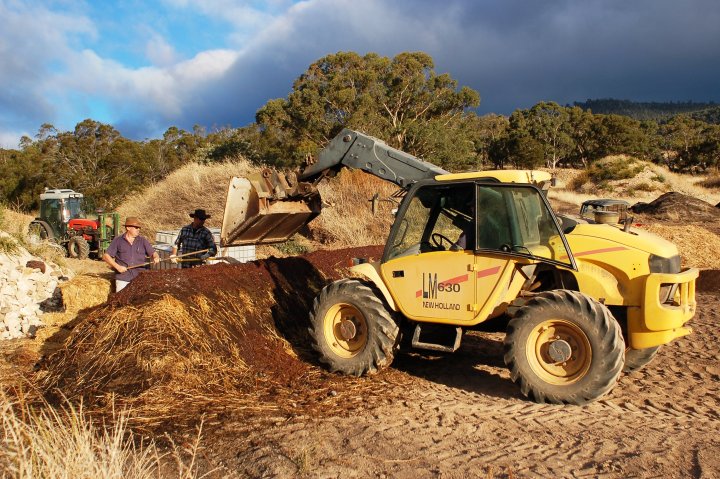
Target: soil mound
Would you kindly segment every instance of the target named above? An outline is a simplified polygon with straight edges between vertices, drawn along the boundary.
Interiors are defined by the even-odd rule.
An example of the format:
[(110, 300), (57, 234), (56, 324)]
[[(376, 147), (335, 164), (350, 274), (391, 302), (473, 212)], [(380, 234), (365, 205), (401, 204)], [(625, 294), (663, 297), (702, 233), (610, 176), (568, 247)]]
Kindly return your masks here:
[(684, 222), (701, 222), (716, 221), (720, 220), (720, 209), (702, 200), (677, 192), (669, 192), (662, 195), (650, 203), (637, 203), (630, 208), (632, 212), (651, 215), (657, 219), (672, 221), (682, 220)]
[(322, 405), (323, 411), (352, 407), (355, 401), (352, 390), (363, 380), (329, 375), (312, 365), (314, 357), (308, 346), (307, 319), (314, 297), (328, 281), (342, 277), (352, 257), (378, 259), (382, 252), (381, 246), (329, 251), (319, 251), (300, 257), (274, 258), (243, 264), (223, 264), (192, 269), (151, 271), (142, 274), (107, 303), (88, 310), (74, 322), (62, 348), (42, 361), (36, 374), (43, 394), (50, 399), (63, 397), (82, 404), (91, 412), (111, 419), (113, 411), (128, 408), (133, 410), (131, 425), (142, 430), (157, 430), (171, 424), (173, 428), (183, 425), (192, 426), (202, 418), (211, 425), (229, 416), (280, 414), (301, 408), (306, 412)]

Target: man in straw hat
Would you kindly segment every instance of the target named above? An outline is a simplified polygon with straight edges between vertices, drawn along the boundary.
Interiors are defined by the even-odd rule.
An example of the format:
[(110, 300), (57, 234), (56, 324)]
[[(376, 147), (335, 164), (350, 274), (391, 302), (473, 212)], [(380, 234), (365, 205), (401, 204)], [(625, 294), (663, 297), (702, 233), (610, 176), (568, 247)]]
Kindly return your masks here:
[[(204, 226), (205, 220), (211, 218), (211, 215), (207, 214), (204, 209), (197, 209), (188, 215), (193, 219), (192, 223), (182, 228), (175, 242), (170, 258), (173, 263), (177, 262), (176, 255), (179, 249), (183, 257), (182, 268), (188, 268), (196, 266), (204, 263), (209, 257), (214, 256), (217, 252), (217, 248), (212, 234), (208, 228)], [(195, 252), (201, 252), (203, 253), (191, 254)]]
[(108, 264), (117, 271), (115, 279), (116, 292), (120, 291), (131, 281), (140, 274), (141, 268), (135, 267), (147, 263), (146, 258), (151, 257), (153, 263), (158, 263), (160, 259), (158, 254), (148, 240), (144, 237), (140, 236), (141, 224), (137, 217), (127, 217), (124, 225), (125, 229), (125, 233), (114, 238), (102, 258)]

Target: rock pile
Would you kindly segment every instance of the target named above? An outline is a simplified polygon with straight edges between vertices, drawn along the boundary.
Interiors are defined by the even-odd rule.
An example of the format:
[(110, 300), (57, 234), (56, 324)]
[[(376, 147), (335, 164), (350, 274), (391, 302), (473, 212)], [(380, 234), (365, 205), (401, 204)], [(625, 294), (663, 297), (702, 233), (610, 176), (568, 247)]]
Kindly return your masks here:
[[(9, 251), (0, 251), (0, 340), (34, 336), (37, 328), (44, 325), (40, 318), (44, 311), (57, 310), (62, 306), (62, 300), (58, 286), (59, 282), (67, 280), (60, 268), (52, 263), (46, 263), (32, 256), (23, 246), (18, 245)], [(13, 240), (11, 236), (4, 232), (0, 232), (4, 244), (8, 244)]]

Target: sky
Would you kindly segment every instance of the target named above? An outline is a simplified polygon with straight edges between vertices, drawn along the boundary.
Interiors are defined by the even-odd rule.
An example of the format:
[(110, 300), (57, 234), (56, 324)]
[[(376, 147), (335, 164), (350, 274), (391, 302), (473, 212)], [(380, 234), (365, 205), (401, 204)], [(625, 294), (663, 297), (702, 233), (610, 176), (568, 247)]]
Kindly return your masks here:
[(554, 101), (562, 105), (589, 99), (612, 98), (639, 101), (720, 101), (720, 1), (714, 0), (263, 0), (244, 1), (234, 0), (0, 0), (0, 148), (16, 148), (21, 135), (34, 138), (42, 124), (49, 123), (61, 131), (70, 131), (86, 117), (116, 127), (123, 136), (137, 140), (161, 137), (170, 125), (190, 130), (197, 124), (210, 129), (244, 126), (254, 121), (255, 112), (270, 99), (287, 97), (294, 82), (316, 59), (339, 51), (372, 52), (389, 57), (408, 51), (423, 51), (433, 56), (436, 73), (448, 73), (461, 85), (476, 89), (482, 98), (478, 113), (509, 114), (517, 108), (529, 108), (541, 101)]

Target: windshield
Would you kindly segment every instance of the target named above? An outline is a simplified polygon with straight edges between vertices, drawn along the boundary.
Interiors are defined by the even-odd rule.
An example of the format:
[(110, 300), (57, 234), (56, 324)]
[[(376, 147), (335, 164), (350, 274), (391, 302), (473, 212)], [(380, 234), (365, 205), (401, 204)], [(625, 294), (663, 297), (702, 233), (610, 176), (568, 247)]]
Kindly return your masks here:
[(529, 185), (494, 183), (455, 183), (447, 185), (429, 185), (418, 188), (411, 197), (406, 199), (407, 205), (397, 218), (390, 239), (386, 259), (433, 251), (459, 251), (466, 250), (499, 252), (548, 260), (571, 266), (570, 256), (554, 216), (539, 190)]
[(83, 198), (71, 197), (65, 200), (65, 207), (69, 214), (69, 219), (82, 218), (86, 217), (84, 210), (84, 205)]

